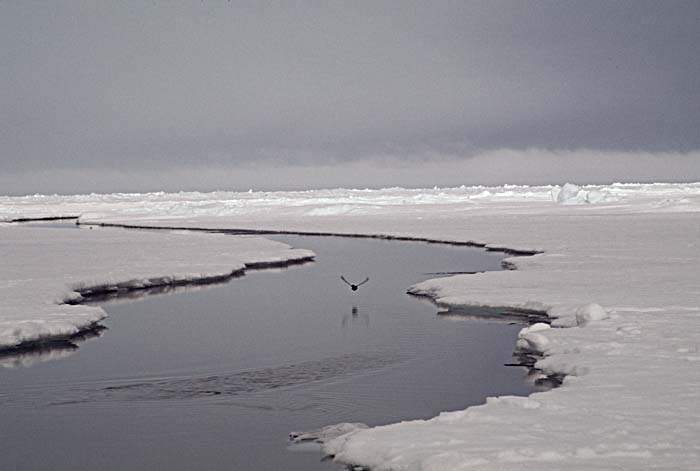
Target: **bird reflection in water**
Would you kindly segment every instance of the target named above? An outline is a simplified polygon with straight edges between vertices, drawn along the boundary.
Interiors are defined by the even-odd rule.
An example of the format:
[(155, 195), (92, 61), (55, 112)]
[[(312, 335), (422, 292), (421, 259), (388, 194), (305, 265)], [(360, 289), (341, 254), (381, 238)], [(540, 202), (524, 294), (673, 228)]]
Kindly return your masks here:
[(341, 323), (343, 328), (347, 327), (349, 323), (363, 322), (368, 329), (370, 324), (370, 320), (369, 313), (361, 312), (359, 311), (357, 306), (353, 304), (350, 314), (343, 314)]

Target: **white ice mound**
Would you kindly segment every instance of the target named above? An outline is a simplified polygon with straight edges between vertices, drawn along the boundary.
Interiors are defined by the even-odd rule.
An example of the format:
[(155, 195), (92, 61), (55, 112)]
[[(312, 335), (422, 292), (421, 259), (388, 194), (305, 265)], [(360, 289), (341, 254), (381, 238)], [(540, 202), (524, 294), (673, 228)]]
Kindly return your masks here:
[(552, 189), (552, 197), (555, 202), (565, 205), (586, 204), (594, 204), (608, 201), (610, 198), (608, 193), (595, 189), (585, 190), (577, 185), (570, 183), (565, 183), (560, 189), (556, 187)]
[(574, 184), (570, 183), (565, 183), (557, 192), (556, 188), (552, 190), (552, 194), (553, 198), (557, 203), (564, 204), (575, 204), (583, 202), (579, 200), (579, 195), (581, 191), (580, 187)]
[(544, 353), (549, 345), (550, 341), (542, 332), (552, 328), (547, 323), (536, 323), (531, 326), (522, 329), (518, 334), (517, 347), (518, 349), (529, 352)]
[(607, 311), (603, 307), (598, 304), (592, 303), (578, 307), (576, 311), (576, 321), (579, 326), (584, 326), (592, 321), (596, 321), (604, 319), (608, 317)]
[(602, 191), (596, 190), (589, 190), (585, 195), (585, 199), (587, 203), (594, 204), (603, 202), (611, 200), (610, 196), (606, 193)]
[(365, 423), (339, 423), (327, 426), (318, 429), (306, 432), (289, 432), (289, 438), (291, 442), (298, 443), (307, 442), (326, 443), (343, 435), (369, 428)]

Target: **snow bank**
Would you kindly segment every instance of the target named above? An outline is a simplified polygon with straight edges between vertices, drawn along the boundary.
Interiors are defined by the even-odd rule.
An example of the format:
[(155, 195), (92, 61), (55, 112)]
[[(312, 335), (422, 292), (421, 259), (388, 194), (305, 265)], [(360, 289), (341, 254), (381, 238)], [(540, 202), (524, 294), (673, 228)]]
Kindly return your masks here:
[(545, 355), (536, 365), (547, 374), (568, 374), (560, 388), (523, 398), (491, 398), (482, 406), (442, 414), (435, 418), (351, 431), (327, 442), (324, 447), (339, 460), (382, 470), (541, 470), (658, 469), (695, 470), (700, 459), (700, 342), (700, 292), (697, 285), (700, 262), (700, 184), (619, 184), (580, 188), (607, 195), (595, 204), (558, 204), (552, 197), (552, 187), (484, 187), (419, 190), (328, 190), (307, 192), (117, 195), (54, 197), (0, 198), (0, 215), (80, 213), (83, 223), (121, 223), (160, 226), (261, 229), (306, 232), (358, 233), (482, 243), (495, 247), (543, 250), (539, 255), (506, 259), (512, 270), (429, 280), (411, 287), (411, 292), (428, 295), (443, 307), (502, 306), (546, 311), (553, 320), (552, 328), (531, 327), (519, 335), (519, 346)]
[(517, 348), (523, 351), (541, 354), (546, 354), (550, 342), (548, 337), (542, 332), (551, 328), (549, 324), (543, 323), (537, 323), (521, 330), (518, 335)]
[(0, 224), (0, 258), (3, 262), (0, 272), (0, 349), (51, 338), (66, 338), (92, 326), (107, 316), (101, 307), (65, 304), (66, 301), (79, 301), (82, 293), (98, 288), (103, 291), (129, 290), (158, 286), (220, 280), (242, 271), (248, 265), (302, 259), (313, 255), (307, 250), (292, 250), (284, 244), (259, 238), (195, 233), (184, 234), (143, 232), (118, 230), (89, 230), (40, 228), (17, 225)]

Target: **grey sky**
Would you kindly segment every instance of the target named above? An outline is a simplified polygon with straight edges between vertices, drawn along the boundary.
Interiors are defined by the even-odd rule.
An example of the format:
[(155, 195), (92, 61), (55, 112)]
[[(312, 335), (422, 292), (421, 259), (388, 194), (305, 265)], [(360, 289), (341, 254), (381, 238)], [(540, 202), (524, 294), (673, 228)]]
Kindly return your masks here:
[[(551, 174), (551, 161), (526, 152), (530, 147), (551, 150), (627, 151), (607, 168), (604, 157), (589, 179), (605, 180), (644, 179), (700, 179), (700, 161), (692, 151), (700, 149), (700, 1), (450, 2), (274, 2), (198, 1), (49, 2), (0, 1), (0, 194), (14, 193), (181, 189), (245, 188), (255, 170), (278, 172), (274, 182), (259, 178), (255, 186), (274, 188), (347, 186), (347, 167), (356, 168), (356, 186), (421, 183), (419, 178), (378, 180), (372, 169), (419, 167), (430, 184), (456, 184), (440, 176), (440, 158), (471, 173), (462, 183), (516, 181), (533, 172), (532, 165), (548, 162), (548, 176), (534, 174), (528, 181), (561, 179), (585, 164), (587, 152), (561, 157), (561, 174)], [(485, 155), (499, 149), (522, 150), (495, 175)], [(636, 162), (635, 151), (661, 153), (655, 159)], [(434, 174), (426, 175), (426, 160), (433, 163)]]

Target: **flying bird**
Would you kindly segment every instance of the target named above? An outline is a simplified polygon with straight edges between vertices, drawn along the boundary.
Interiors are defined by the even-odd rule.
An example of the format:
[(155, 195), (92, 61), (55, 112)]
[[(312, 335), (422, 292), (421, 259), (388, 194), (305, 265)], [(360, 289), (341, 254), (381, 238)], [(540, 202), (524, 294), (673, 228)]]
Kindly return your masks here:
[(369, 277), (368, 277), (363, 281), (357, 284), (353, 284), (349, 282), (341, 275), (341, 280), (345, 282), (350, 287), (352, 291), (357, 291), (358, 287), (362, 285), (369, 281)]

